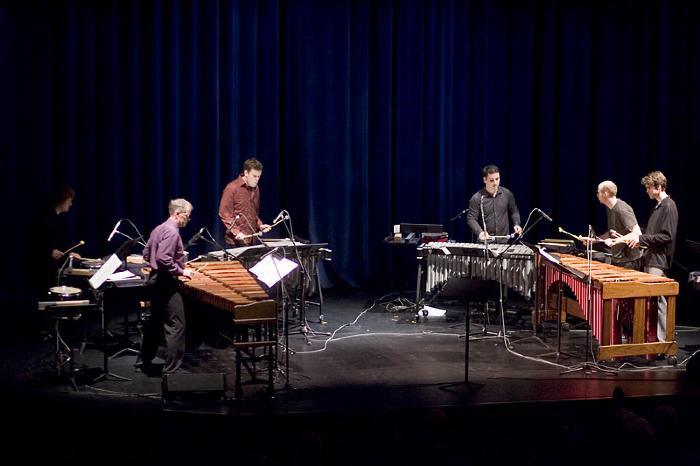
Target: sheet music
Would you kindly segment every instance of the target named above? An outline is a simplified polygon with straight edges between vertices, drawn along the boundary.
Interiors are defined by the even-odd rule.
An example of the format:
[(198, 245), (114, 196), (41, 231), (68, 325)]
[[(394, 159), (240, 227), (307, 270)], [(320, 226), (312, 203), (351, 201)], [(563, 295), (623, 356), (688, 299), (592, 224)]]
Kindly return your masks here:
[(543, 248), (539, 248), (539, 251), (541, 255), (549, 260), (550, 262), (558, 264), (560, 263), (560, 259), (556, 258), (550, 254)]
[(125, 271), (114, 273), (110, 275), (107, 279), (107, 281), (115, 282), (118, 281), (134, 280), (138, 280), (141, 278), (130, 271), (126, 270)]
[(121, 261), (117, 255), (113, 254), (105, 263), (88, 281), (94, 290), (98, 288), (121, 266)]
[(298, 267), (297, 263), (286, 258), (280, 259), (273, 255), (268, 255), (249, 270), (261, 281), (269, 287), (273, 286), (279, 281), (292, 271)]

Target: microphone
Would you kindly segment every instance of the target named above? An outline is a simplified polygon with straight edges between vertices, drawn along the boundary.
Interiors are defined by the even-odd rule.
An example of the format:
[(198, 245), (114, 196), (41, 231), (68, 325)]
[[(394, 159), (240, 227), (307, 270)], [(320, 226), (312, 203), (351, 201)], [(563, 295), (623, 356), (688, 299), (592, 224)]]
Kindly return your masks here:
[(237, 214), (233, 220), (233, 221), (229, 227), (225, 230), (224, 235), (224, 236), (233, 229), (233, 228), (236, 224), (240, 218), (241, 214)]
[(120, 219), (115, 225), (112, 231), (107, 240), (109, 242), (111, 241), (113, 237), (117, 232), (120, 225), (122, 221), (122, 219)]
[(534, 209), (534, 210), (541, 214), (544, 218), (550, 222), (553, 222), (553, 219), (543, 211), (541, 209), (537, 208)]
[(286, 211), (282, 210), (275, 218), (272, 223), (275, 224), (283, 220), (289, 219), (287, 214)]
[(468, 212), (469, 208), (468, 207), (450, 219), (450, 221), (453, 221), (459, 218)]
[(206, 229), (206, 227), (202, 227), (198, 232), (193, 235), (187, 243), (186, 246), (191, 246), (195, 244), (201, 237), (203, 233)]

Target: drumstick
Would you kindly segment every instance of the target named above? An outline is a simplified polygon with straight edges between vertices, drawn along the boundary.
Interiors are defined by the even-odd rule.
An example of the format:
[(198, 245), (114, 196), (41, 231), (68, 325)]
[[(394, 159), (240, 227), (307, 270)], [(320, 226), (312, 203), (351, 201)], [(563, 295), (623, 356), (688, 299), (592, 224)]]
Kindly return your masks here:
[(64, 252), (58, 251), (63, 255), (70, 253), (70, 252), (79, 247), (85, 244), (85, 241), (81, 240), (79, 243), (70, 248)]
[(184, 263), (187, 265), (200, 259), (206, 257), (202, 255), (198, 255), (197, 257), (190, 260)]
[(255, 237), (257, 237), (262, 236), (263, 232), (256, 232), (256, 233), (245, 235), (244, 235), (240, 238), (245, 239)]
[(202, 266), (195, 270), (194, 271), (193, 273), (196, 273), (203, 269), (209, 265), (208, 261), (207, 263), (206, 263)]
[[(575, 235), (565, 230), (561, 227), (559, 227), (558, 230), (559, 232), (569, 236), (580, 241), (583, 241), (590, 240), (590, 238), (584, 237), (580, 235)], [(597, 238), (596, 238), (591, 241), (595, 242), (599, 242), (604, 241)]]

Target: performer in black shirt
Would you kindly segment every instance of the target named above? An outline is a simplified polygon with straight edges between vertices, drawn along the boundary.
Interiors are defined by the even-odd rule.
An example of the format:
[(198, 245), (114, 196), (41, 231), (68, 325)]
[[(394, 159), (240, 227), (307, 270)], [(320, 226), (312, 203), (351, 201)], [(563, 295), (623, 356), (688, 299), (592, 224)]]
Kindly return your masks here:
[(630, 248), (627, 244), (627, 240), (639, 236), (641, 231), (634, 212), (631, 206), (617, 197), (618, 189), (614, 182), (607, 180), (598, 184), (597, 196), (600, 203), (606, 206), (608, 230), (599, 236), (612, 251), (612, 263), (626, 268), (639, 269), (640, 249)]
[(507, 236), (510, 231), (510, 223), (512, 220), (514, 233), (518, 235), (522, 233), (522, 229), (520, 225), (520, 216), (513, 193), (509, 190), (500, 186), (500, 175), (498, 167), (494, 165), (487, 165), (482, 171), (484, 188), (475, 193), (470, 199), (467, 217), (468, 225), (481, 242), (491, 239), (495, 236)]
[[(643, 234), (637, 236), (630, 241), (630, 247), (646, 247), (642, 258), (643, 270), (647, 273), (660, 276), (665, 276), (671, 265), (675, 248), (676, 236), (678, 221), (678, 211), (675, 203), (666, 192), (667, 180), (661, 171), (654, 171), (642, 178), (641, 183), (645, 188), (649, 198), (655, 200), (656, 204), (649, 218), (646, 229)], [(667, 341), (666, 328), (667, 302), (665, 297), (660, 297), (658, 304), (657, 337), (659, 341)]]
[[(38, 241), (36, 250), (38, 254), (37, 263), (40, 269), (39, 276), (36, 282), (37, 297), (44, 298), (51, 286), (56, 286), (57, 274), (59, 268), (66, 257), (64, 252), (68, 246), (65, 236), (65, 225), (64, 216), (71, 208), (76, 194), (70, 186), (63, 186), (54, 193), (50, 206), (35, 219), (35, 225)], [(69, 255), (76, 258), (81, 258), (78, 253), (70, 252)]]

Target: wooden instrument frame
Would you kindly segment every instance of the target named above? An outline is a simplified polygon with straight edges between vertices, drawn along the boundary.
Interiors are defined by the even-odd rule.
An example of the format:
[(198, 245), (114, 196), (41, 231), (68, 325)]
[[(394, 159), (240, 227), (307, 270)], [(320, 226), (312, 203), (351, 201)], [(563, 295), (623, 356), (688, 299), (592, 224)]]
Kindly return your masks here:
[[(601, 332), (598, 339), (597, 359), (605, 360), (626, 356), (660, 354), (677, 355), (677, 342), (673, 339), (675, 334), (676, 300), (679, 290), (679, 284), (674, 280), (612, 265), (593, 261), (591, 265), (592, 285), (602, 303)], [(667, 341), (663, 342), (646, 341), (645, 329), (647, 301), (651, 298), (665, 296), (667, 301), (666, 329)], [(547, 289), (557, 281), (547, 284), (545, 274), (548, 264), (538, 256), (536, 260), (537, 278), (535, 309), (533, 316), (533, 325), (535, 329), (552, 314), (552, 301)], [(615, 343), (612, 338), (613, 304), (616, 299), (633, 299), (632, 312), (632, 333), (630, 341), (623, 343)], [(586, 259), (566, 254), (559, 254), (561, 263), (584, 274), (586, 278), (568, 277), (587, 284), (588, 264)], [(575, 301), (569, 297), (561, 308), (563, 323), (567, 313), (585, 318), (587, 303), (580, 303), (580, 297)]]

